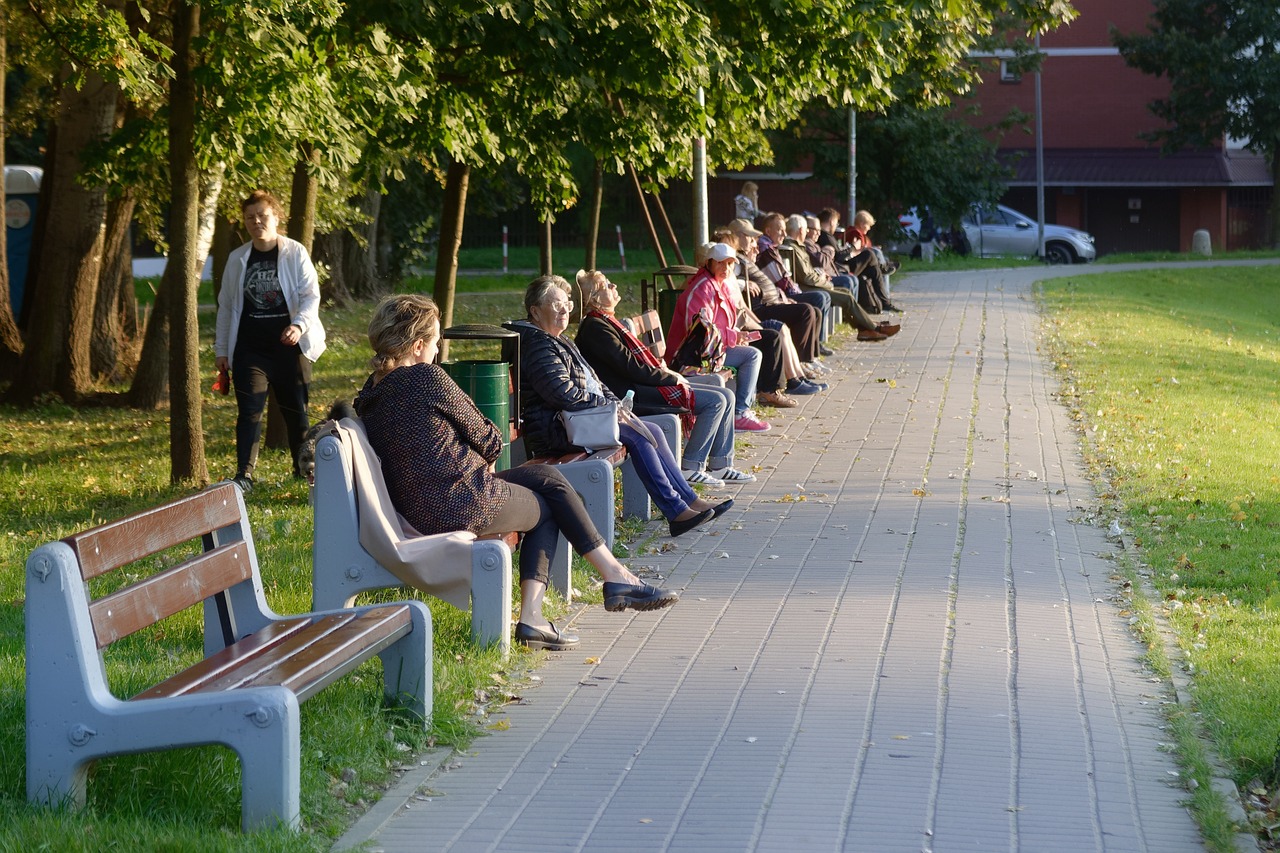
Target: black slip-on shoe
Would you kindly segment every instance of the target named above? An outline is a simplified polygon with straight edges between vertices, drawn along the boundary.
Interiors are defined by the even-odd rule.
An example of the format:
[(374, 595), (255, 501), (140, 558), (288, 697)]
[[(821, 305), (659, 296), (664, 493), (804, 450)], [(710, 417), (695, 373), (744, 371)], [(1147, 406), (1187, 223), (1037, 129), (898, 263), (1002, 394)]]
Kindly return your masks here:
[(653, 610), (670, 606), (679, 600), (678, 592), (654, 587), (648, 584), (635, 585), (619, 583), (605, 582), (603, 586), (604, 606), (608, 612), (617, 612), (629, 609), (642, 611)]
[(562, 651), (576, 646), (579, 642), (579, 637), (574, 633), (557, 628), (553, 623), (549, 623), (551, 630), (544, 630), (530, 626), (522, 622), (518, 622), (515, 628), (515, 641), (531, 649), (542, 649), (552, 651)]
[(714, 517), (714, 513), (712, 509), (707, 509), (700, 513), (685, 520), (681, 521), (673, 520), (669, 522), (670, 535), (677, 538)]

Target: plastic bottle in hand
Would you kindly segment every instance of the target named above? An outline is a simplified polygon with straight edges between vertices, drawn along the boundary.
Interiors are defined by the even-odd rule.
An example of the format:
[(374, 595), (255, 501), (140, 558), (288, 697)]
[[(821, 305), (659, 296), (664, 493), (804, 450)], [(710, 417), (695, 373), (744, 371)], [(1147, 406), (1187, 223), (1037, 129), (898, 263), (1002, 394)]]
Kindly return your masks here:
[(629, 413), (633, 411), (635, 392), (634, 394), (634, 389), (629, 389), (624, 397), (620, 402), (620, 406), (621, 410)]

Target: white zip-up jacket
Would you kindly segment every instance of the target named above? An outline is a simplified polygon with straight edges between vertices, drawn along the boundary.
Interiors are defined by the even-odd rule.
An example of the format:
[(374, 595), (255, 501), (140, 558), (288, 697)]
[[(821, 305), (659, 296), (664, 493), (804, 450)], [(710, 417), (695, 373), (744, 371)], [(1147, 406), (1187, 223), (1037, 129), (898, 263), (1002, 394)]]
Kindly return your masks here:
[[(298, 345), (301, 353), (314, 363), (326, 349), (326, 333), (319, 316), (320, 295), (317, 272), (303, 244), (282, 235), (278, 235), (278, 277), (290, 316), (290, 323), (302, 330)], [(215, 336), (215, 356), (233, 359), (244, 299), (243, 288), (248, 259), (252, 246), (251, 241), (232, 251), (228, 257), (219, 294)]]

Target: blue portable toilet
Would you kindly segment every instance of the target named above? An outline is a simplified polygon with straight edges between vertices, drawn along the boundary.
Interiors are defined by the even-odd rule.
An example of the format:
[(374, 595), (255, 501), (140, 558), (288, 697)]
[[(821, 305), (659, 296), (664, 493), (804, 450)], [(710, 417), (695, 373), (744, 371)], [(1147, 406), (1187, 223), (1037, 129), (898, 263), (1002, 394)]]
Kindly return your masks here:
[(35, 214), (43, 171), (41, 167), (22, 165), (6, 165), (4, 171), (6, 202), (7, 264), (9, 277), (11, 301), (14, 317), (21, 323), (26, 287), (26, 279), (35, 228)]

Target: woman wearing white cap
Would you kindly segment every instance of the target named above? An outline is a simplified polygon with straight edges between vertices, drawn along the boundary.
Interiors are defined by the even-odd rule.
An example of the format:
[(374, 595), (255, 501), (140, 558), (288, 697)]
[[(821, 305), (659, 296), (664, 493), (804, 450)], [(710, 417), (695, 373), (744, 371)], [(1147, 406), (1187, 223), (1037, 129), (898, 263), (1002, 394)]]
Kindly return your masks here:
[(758, 333), (743, 333), (736, 328), (737, 314), (736, 302), (728, 289), (727, 276), (736, 259), (736, 252), (725, 243), (714, 243), (707, 246), (705, 259), (697, 274), (690, 278), (679, 298), (667, 337), (669, 356), (677, 351), (687, 332), (692, 319), (705, 309), (720, 333), (726, 347), (725, 366), (735, 368), (737, 372), (735, 396), (735, 430), (741, 432), (765, 432), (772, 427), (756, 416), (750, 407), (755, 399), (757, 386), (763, 382), (773, 382), (767, 387), (776, 388), (781, 379), (781, 363), (776, 352), (770, 362), (769, 376), (761, 377), (764, 352), (749, 345)]

